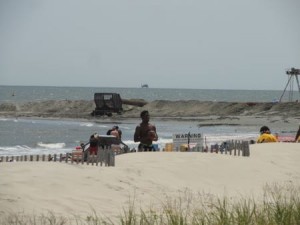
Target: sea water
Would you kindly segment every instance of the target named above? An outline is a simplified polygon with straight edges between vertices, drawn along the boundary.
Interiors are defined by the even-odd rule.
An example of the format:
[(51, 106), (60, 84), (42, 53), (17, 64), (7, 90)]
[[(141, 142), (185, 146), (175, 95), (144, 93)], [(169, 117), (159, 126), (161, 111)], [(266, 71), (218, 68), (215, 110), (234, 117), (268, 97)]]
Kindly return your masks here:
[[(147, 101), (160, 100), (188, 100), (211, 101), (243, 102), (269, 102), (279, 100), (283, 92), (276, 90), (225, 90), (203, 89), (172, 89), (164, 88), (166, 89), (158, 88), (118, 88), (96, 87), (54, 87), (32, 86), (0, 86), (0, 103), (13, 101), (16, 102), (37, 101), (50, 100), (62, 100), (66, 99), (71, 100), (92, 100), (95, 92), (109, 92), (107, 93), (115, 92), (120, 94), (123, 99), (143, 99)], [(284, 101), (288, 99), (288, 93), (283, 96), (282, 100)]]
[[(106, 134), (107, 130), (117, 124), (122, 131), (122, 141), (131, 148), (137, 148), (137, 144), (133, 140), (134, 131), (136, 126), (141, 122), (140, 119), (130, 119), (119, 121), (100, 122), (96, 120), (66, 119), (47, 119), (25, 118), (0, 118), (0, 155), (49, 154), (69, 152), (81, 143), (87, 143), (90, 135), (96, 132), (99, 134)], [(121, 97), (125, 99), (145, 99), (146, 101), (161, 100), (190, 100), (213, 101), (231, 101), (242, 102), (255, 101), (259, 102), (272, 101), (282, 93), (280, 91), (222, 90), (170, 89), (138, 88), (122, 88), (68, 87), (38, 87), (16, 86), (0, 86), (0, 104), (7, 102), (19, 102), (68, 99), (71, 100), (92, 100), (95, 92), (113, 92), (120, 93)], [(201, 133), (205, 138), (207, 145), (218, 143), (229, 140), (246, 139), (256, 139), (258, 135), (257, 131), (257, 127), (249, 126), (213, 126), (203, 127), (194, 121), (185, 121), (159, 120), (150, 118), (150, 122), (156, 125), (159, 139), (156, 143), (161, 150), (167, 143), (172, 142), (172, 135), (184, 133)]]
[[(131, 119), (119, 121), (108, 122), (106, 123), (95, 121), (66, 120), (56, 119), (42, 119), (20, 118), (0, 118), (0, 155), (14, 155), (37, 154), (55, 154), (69, 152), (82, 143), (87, 143), (91, 134), (95, 133), (102, 134), (106, 134), (107, 130), (117, 124), (122, 131), (122, 141), (131, 148), (137, 148), (137, 144), (133, 140), (134, 133), (136, 125), (141, 121), (138, 119)], [(257, 139), (257, 131), (251, 126), (247, 127), (239, 126), (238, 127), (228, 126), (200, 127), (198, 123), (194, 121), (171, 121), (151, 119), (150, 122), (156, 126), (159, 138), (156, 143), (160, 149), (163, 149), (166, 143), (171, 143), (173, 134), (201, 133), (206, 139), (208, 145), (222, 142), (227, 140), (248, 139)]]

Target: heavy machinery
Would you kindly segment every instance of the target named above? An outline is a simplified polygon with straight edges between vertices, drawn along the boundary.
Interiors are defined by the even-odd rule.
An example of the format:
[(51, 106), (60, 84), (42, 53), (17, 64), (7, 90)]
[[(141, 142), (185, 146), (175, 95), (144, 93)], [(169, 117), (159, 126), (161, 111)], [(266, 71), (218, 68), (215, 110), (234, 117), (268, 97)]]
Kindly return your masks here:
[(94, 96), (94, 101), (96, 105), (96, 107), (91, 114), (93, 116), (104, 116), (102, 115), (112, 116), (112, 113), (116, 113), (121, 114), (123, 110), (122, 105), (122, 100), (119, 93), (95, 93)]

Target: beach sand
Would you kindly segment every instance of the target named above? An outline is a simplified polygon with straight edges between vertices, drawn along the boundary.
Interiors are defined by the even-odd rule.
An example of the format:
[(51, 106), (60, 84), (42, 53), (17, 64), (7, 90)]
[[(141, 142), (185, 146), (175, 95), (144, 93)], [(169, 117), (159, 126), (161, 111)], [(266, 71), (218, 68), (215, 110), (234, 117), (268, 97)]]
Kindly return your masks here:
[(291, 184), (300, 187), (300, 143), (268, 143), (250, 145), (250, 157), (227, 155), (212, 153), (190, 152), (142, 152), (125, 154), (116, 156), (116, 167), (100, 167), (89, 165), (82, 165), (53, 162), (10, 162), (0, 163), (0, 215), (12, 212), (21, 212), (38, 214), (50, 211), (60, 215), (76, 215), (83, 216), (91, 214), (93, 209), (102, 216), (113, 217), (120, 214), (123, 208), (127, 208), (130, 199), (134, 199), (137, 206), (146, 208), (150, 205), (159, 204), (166, 196), (175, 197), (187, 190), (192, 193), (205, 193), (220, 196), (230, 196), (234, 197), (249, 196), (259, 197), (262, 193), (265, 184)]

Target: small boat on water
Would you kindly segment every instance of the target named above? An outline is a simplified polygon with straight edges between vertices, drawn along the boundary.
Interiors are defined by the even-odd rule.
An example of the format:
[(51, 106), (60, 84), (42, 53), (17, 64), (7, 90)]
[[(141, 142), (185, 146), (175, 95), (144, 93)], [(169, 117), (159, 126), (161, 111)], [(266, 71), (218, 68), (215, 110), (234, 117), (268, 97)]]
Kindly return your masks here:
[(149, 88), (148, 84), (143, 84), (142, 83), (141, 88)]

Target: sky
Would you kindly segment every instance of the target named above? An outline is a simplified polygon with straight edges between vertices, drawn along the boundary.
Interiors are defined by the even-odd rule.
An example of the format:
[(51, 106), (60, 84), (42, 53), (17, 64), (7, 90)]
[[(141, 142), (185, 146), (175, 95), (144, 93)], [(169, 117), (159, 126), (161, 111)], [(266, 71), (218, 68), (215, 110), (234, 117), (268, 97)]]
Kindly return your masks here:
[(69, 86), (96, 87), (140, 87), (142, 83), (147, 83), (150, 88), (226, 89), (269, 90), (284, 90), (288, 80), (286, 71), (292, 67), (300, 68), (300, 0), (125, 0), (0, 0), (0, 85)]

